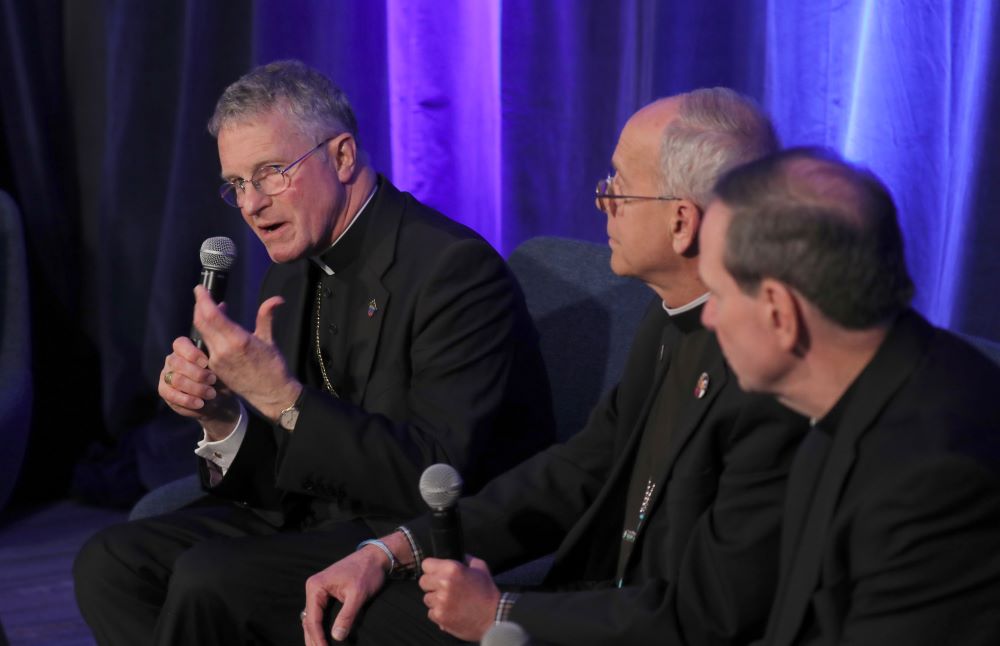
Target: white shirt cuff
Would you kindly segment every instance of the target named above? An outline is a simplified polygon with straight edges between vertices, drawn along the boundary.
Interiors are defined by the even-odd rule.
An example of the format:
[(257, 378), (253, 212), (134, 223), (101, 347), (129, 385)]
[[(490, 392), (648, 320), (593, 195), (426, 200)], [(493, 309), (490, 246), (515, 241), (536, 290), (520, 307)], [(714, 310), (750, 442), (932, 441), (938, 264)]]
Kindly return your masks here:
[(239, 416), (234, 429), (226, 438), (216, 441), (210, 441), (205, 433), (203, 439), (198, 442), (195, 454), (219, 466), (224, 476), (234, 460), (243, 440), (248, 424), (248, 417), (244, 405), (239, 400)]

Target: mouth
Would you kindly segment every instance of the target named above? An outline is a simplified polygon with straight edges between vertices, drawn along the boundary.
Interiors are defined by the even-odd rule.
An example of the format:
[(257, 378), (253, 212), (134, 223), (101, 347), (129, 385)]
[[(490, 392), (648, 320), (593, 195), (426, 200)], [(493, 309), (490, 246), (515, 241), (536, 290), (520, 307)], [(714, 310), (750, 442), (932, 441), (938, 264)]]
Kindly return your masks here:
[(279, 232), (287, 226), (286, 223), (281, 222), (265, 225), (259, 225), (257, 229), (261, 238), (267, 238), (274, 237)]

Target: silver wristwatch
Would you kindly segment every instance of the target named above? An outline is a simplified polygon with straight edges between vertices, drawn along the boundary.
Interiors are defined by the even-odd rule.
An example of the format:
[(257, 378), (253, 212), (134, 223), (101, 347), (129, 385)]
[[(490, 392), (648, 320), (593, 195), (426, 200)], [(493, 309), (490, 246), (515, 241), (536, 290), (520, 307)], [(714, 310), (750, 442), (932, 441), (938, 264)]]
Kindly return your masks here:
[(298, 407), (298, 400), (295, 403), (281, 411), (279, 415), (278, 422), (280, 427), (289, 432), (294, 431), (299, 415), (300, 411)]

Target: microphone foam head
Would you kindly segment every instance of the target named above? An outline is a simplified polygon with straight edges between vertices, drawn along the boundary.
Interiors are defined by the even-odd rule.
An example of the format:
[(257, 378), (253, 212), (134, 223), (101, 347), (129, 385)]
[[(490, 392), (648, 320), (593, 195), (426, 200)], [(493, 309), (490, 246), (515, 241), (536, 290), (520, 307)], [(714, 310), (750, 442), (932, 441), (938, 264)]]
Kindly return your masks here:
[(496, 624), (487, 631), (480, 642), (481, 646), (526, 646), (530, 643), (528, 636), (519, 624), (505, 621)]
[(439, 510), (450, 508), (461, 495), (463, 483), (462, 479), (456, 469), (449, 465), (440, 463), (432, 465), (425, 470), (421, 476), (419, 483), (420, 494), (424, 500), (432, 509)]
[(235, 244), (230, 238), (223, 236), (218, 236), (206, 239), (202, 244), (200, 250), (200, 259), (202, 266), (206, 269), (217, 271), (228, 271), (234, 264), (237, 256)]

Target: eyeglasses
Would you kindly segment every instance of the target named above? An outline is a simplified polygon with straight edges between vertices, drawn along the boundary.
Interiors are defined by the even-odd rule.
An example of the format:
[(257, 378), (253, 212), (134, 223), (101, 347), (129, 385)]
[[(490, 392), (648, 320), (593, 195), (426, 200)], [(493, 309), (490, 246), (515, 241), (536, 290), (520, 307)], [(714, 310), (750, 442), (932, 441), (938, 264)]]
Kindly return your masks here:
[[(627, 203), (628, 200), (647, 200), (670, 201), (679, 200), (683, 198), (672, 196), (652, 196), (622, 195), (613, 193), (613, 185), (615, 177), (609, 173), (607, 177), (597, 182), (595, 193), (595, 198), (598, 208), (614, 218), (617, 214), (619, 204)], [(622, 203), (617, 201), (622, 199)]]
[(278, 195), (287, 189), (291, 182), (288, 172), (326, 144), (339, 135), (335, 135), (324, 140), (312, 148), (300, 157), (283, 168), (279, 165), (268, 165), (262, 166), (255, 171), (249, 180), (239, 178), (223, 183), (219, 190), (220, 196), (228, 205), (240, 209), (246, 192), (246, 184), (250, 182), (256, 190), (265, 195), (270, 196)]

